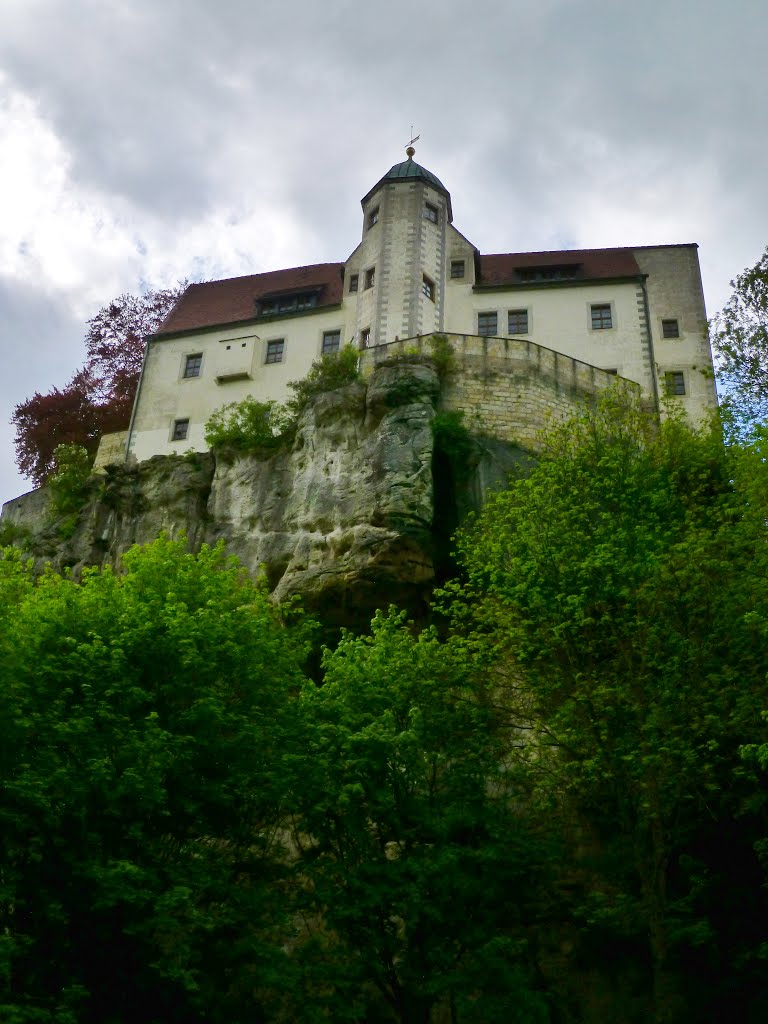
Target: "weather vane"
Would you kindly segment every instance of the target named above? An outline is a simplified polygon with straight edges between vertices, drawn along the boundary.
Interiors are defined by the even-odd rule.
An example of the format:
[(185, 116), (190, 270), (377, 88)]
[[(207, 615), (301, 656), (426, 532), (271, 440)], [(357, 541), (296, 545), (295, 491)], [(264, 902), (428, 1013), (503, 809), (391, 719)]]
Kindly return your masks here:
[(406, 150), (407, 156), (411, 159), (415, 153), (414, 143), (420, 139), (420, 135), (413, 136), (413, 125), (411, 125), (411, 138)]

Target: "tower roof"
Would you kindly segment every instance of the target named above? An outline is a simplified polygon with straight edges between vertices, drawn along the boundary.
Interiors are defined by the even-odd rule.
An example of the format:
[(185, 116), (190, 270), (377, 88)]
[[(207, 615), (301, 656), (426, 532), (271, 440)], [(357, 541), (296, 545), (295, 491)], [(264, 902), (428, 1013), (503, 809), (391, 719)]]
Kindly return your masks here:
[(382, 185), (398, 181), (419, 180), (445, 195), (448, 201), (448, 208), (449, 220), (452, 220), (450, 193), (434, 173), (415, 162), (410, 155), (406, 161), (393, 165), (390, 169), (374, 186), (361, 201), (363, 206), (369, 199)]

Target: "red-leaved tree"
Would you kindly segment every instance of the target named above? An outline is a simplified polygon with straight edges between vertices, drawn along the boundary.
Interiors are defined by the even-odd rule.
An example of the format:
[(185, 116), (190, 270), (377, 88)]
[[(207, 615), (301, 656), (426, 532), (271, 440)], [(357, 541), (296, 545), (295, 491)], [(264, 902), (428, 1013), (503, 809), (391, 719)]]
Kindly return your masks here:
[(140, 373), (144, 346), (143, 338), (157, 329), (186, 287), (186, 282), (180, 282), (176, 287), (149, 291), (141, 296), (123, 294), (104, 307), (89, 321), (85, 339), (86, 357), (84, 365), (63, 389), (55, 388), (45, 394), (37, 393), (15, 407), (11, 421), (16, 429), (15, 446), (17, 464), (21, 473), (38, 485), (43, 484), (54, 468), (54, 451), (59, 444), (79, 444), (94, 455), (102, 434), (127, 429)]

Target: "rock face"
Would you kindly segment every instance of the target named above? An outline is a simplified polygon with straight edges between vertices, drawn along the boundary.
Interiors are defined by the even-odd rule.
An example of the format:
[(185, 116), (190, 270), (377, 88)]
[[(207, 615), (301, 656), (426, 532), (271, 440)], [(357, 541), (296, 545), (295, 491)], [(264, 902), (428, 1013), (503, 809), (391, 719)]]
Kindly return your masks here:
[(51, 562), (56, 569), (116, 563), (130, 545), (152, 541), (162, 530), (174, 537), (184, 531), (193, 547), (221, 540), (254, 573), (263, 573), (278, 600), (296, 595), (328, 625), (366, 626), (374, 609), (394, 602), (418, 615), (431, 594), (441, 547), (460, 516), (481, 501), (489, 480), (499, 482), (520, 451), (497, 442), (474, 443), (462, 473), (453, 474), (450, 454), (435, 452), (434, 416), (440, 393), (439, 378), (429, 364), (379, 365), (366, 384), (358, 383), (318, 396), (302, 415), (291, 448), (232, 456), (190, 453), (180, 457), (159, 456), (136, 466), (111, 466), (91, 483), (91, 496), (67, 533), (46, 515), (46, 492), (37, 491), (5, 504), (2, 522), (27, 532), (26, 546), (40, 564)]

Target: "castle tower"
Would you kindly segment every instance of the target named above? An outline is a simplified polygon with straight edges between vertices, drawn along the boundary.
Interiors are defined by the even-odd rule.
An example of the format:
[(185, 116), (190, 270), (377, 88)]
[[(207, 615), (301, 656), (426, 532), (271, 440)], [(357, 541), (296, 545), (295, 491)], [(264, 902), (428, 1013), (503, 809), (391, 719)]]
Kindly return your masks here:
[(345, 299), (349, 301), (357, 295), (355, 326), (356, 339), (362, 347), (443, 330), (445, 317), (446, 237), (452, 214), (450, 194), (436, 176), (413, 160), (415, 151), (409, 145), (405, 162), (394, 165), (362, 199), (363, 222), (362, 241), (347, 262), (345, 268)]

